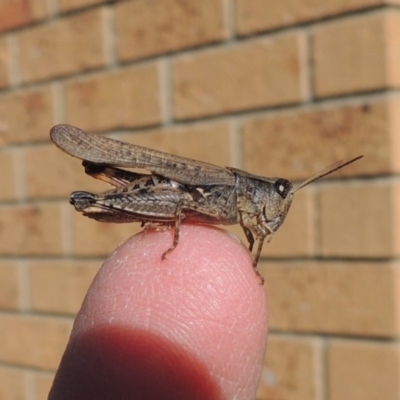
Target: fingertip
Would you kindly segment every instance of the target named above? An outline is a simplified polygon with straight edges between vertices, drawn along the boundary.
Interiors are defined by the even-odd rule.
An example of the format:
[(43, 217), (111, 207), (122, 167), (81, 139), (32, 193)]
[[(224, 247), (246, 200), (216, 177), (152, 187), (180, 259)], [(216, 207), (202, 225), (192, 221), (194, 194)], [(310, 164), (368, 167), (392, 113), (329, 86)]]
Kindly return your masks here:
[[(252, 267), (252, 260), (248, 252), (238, 240), (222, 230), (204, 226), (182, 225), (178, 247), (162, 261), (161, 256), (172, 244), (173, 230), (157, 232), (151, 229), (129, 239), (116, 250), (104, 264), (91, 287), (76, 321), (74, 335), (84, 334), (98, 327), (111, 324), (147, 334), (178, 347), (210, 373), (209, 379), (219, 387), (226, 398), (233, 398), (239, 392), (250, 392), (254, 396), (266, 346), (267, 308), (264, 290)], [(248, 364), (253, 366), (249, 372)]]

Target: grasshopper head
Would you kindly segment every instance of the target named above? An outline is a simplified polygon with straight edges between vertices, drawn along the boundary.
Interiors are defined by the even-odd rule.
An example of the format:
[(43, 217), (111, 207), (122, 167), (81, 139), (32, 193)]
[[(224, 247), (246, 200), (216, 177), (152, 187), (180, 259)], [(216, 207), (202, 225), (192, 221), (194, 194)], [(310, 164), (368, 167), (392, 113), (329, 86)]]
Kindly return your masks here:
[(283, 178), (279, 178), (274, 181), (271, 197), (268, 200), (264, 207), (264, 215), (266, 219), (269, 229), (274, 232), (281, 226), (286, 216), (292, 202), (294, 195), (295, 191), (291, 182)]

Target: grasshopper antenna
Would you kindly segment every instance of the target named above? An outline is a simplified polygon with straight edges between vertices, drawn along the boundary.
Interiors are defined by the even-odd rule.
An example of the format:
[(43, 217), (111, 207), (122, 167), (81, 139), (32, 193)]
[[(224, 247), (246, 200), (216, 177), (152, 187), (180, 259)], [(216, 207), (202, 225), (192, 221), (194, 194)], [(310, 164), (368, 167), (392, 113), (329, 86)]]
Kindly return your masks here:
[(362, 158), (364, 156), (362, 155), (345, 162), (341, 160), (336, 162), (333, 164), (327, 167), (310, 178), (301, 183), (301, 184), (294, 189), (294, 193), (295, 192), (313, 182), (322, 178), (358, 160)]

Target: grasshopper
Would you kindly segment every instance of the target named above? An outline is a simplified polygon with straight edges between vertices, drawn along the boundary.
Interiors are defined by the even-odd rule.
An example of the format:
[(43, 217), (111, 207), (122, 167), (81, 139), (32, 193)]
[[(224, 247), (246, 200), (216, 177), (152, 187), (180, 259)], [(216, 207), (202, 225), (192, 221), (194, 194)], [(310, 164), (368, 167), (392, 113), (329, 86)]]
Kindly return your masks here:
[[(100, 194), (95, 194), (83, 191), (76, 191), (71, 194), (70, 201), (77, 211), (90, 218), (104, 222), (138, 222), (145, 226), (175, 226), (172, 246), (163, 253), (162, 260), (178, 245), (180, 226), (183, 221), (215, 225), (225, 225), (240, 224), (249, 243), (249, 250), (251, 253), (256, 239), (258, 243), (254, 257), (253, 268), (263, 284), (263, 279), (258, 272), (257, 267), (264, 241), (268, 235), (269, 242), (285, 219), (296, 191), (317, 180), (364, 157), (360, 155), (346, 162), (338, 161), (295, 187), (287, 179), (256, 176), (242, 170), (230, 167), (224, 168), (198, 161), (123, 142), (84, 131), (71, 125), (61, 124), (53, 127), (50, 132), (51, 140), (62, 150), (68, 154), (83, 160), (83, 165), (87, 174), (110, 184), (115, 188)], [(117, 167), (147, 169), (149, 174), (128, 171)]]

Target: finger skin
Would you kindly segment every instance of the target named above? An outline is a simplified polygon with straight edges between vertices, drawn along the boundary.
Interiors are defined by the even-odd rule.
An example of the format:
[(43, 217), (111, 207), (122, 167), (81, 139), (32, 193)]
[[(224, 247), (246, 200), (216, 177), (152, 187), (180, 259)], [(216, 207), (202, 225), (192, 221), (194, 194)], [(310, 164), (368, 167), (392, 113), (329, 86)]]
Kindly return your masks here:
[(161, 256), (172, 243), (173, 230), (162, 232), (146, 231), (129, 239), (118, 248), (103, 265), (91, 286), (76, 319), (69, 343), (62, 360), (49, 396), (49, 400), (74, 399), (234, 399), (254, 399), (266, 347), (267, 309), (264, 287), (252, 269), (252, 260), (247, 250), (235, 238), (216, 228), (191, 225), (182, 225), (178, 247), (162, 261)]

